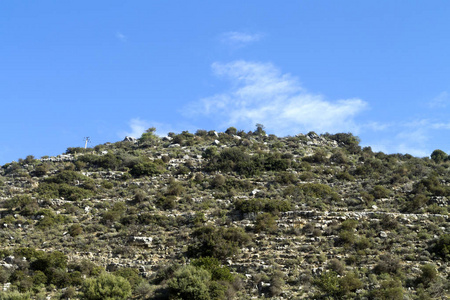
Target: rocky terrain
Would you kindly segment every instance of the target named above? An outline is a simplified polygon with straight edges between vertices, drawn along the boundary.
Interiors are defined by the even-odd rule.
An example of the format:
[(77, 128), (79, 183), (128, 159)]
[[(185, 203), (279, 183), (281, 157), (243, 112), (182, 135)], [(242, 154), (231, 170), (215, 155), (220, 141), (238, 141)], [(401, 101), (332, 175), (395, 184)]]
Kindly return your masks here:
[(450, 163), (448, 155), (440, 150), (433, 151), (430, 158), (419, 158), (406, 154), (387, 154), (360, 147), (358, 138), (348, 133), (318, 135), (312, 132), (291, 137), (268, 136), (259, 124), (254, 132), (243, 132), (231, 127), (225, 132), (198, 130), (195, 134), (184, 132), (159, 138), (151, 127), (140, 139), (127, 138), (121, 142), (99, 145), (92, 148), (68, 148), (65, 154), (37, 159), (31, 156), (2, 166), (0, 172), (1, 233), (0, 268), (1, 299), (199, 299), (445, 299), (449, 298), (450, 248), (448, 205), (450, 194)]

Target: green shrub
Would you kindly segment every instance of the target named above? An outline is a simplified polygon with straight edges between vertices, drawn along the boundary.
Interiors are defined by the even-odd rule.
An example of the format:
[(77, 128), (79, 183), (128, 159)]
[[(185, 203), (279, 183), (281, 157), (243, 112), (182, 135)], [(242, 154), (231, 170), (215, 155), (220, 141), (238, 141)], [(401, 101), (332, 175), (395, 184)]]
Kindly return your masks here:
[(71, 236), (74, 237), (79, 235), (83, 233), (83, 229), (81, 225), (79, 224), (75, 224), (71, 226), (70, 226), (68, 231)]
[(328, 160), (327, 156), (327, 152), (322, 149), (317, 149), (313, 155), (309, 157), (304, 158), (305, 161), (318, 164), (323, 164), (327, 162)]
[(347, 247), (352, 246), (355, 241), (356, 238), (354, 232), (352, 231), (346, 230), (342, 230), (341, 232), (340, 230), (338, 237), (339, 237), (338, 241), (338, 245), (343, 245)]
[(389, 197), (390, 193), (390, 191), (384, 187), (379, 185), (376, 185), (373, 189), (371, 193), (374, 197), (376, 199), (386, 198)]
[(430, 156), (432, 160), (436, 163), (440, 163), (444, 161), (448, 160), (448, 155), (443, 151), (439, 149), (435, 149)]
[(177, 181), (172, 178), (171, 179), (169, 182), (169, 186), (167, 188), (166, 195), (179, 196), (183, 193), (184, 189), (180, 182)]
[(349, 272), (344, 276), (340, 278), (339, 279), (339, 285), (340, 289), (339, 293), (342, 295), (346, 295), (350, 293), (350, 292), (354, 292), (358, 289), (362, 288), (363, 284), (356, 273), (354, 272)]
[(129, 282), (132, 288), (134, 288), (138, 286), (141, 281), (143, 281), (143, 280), (139, 275), (139, 271), (135, 268), (120, 268), (114, 272), (114, 275), (123, 277), (124, 278)]
[(160, 208), (164, 210), (170, 210), (175, 208), (177, 204), (176, 200), (176, 196), (172, 195), (164, 196), (161, 195), (158, 199), (157, 198), (156, 205)]
[(340, 180), (347, 181), (354, 181), (355, 179), (355, 177), (350, 174), (346, 171), (342, 172), (341, 172), (336, 175), (336, 178)]
[(358, 221), (354, 219), (347, 219), (341, 223), (341, 229), (343, 230), (347, 230), (352, 231), (357, 228), (358, 224)]
[(364, 285), (362, 283), (355, 272), (348, 272), (345, 276), (339, 277), (337, 273), (333, 271), (328, 271), (323, 273), (314, 283), (324, 292), (326, 296), (330, 296), (334, 299), (340, 299), (346, 295), (359, 289)]
[(298, 180), (296, 175), (290, 172), (278, 172), (275, 178), (275, 181), (281, 184), (293, 184), (297, 182)]
[(359, 137), (355, 136), (351, 133), (339, 133), (331, 135), (329, 134), (324, 134), (324, 137), (337, 141), (340, 145), (344, 147), (348, 152), (353, 154), (362, 152), (361, 151), (361, 147), (359, 145), (360, 141)]
[(14, 210), (19, 210), (22, 215), (26, 216), (35, 214), (39, 208), (37, 201), (38, 200), (33, 198), (29, 195), (17, 195), (6, 201), (5, 205), (7, 209)]
[(279, 296), (283, 291), (283, 287), (285, 283), (284, 278), (283, 280), (284, 274), (284, 273), (278, 270), (275, 270), (271, 276), (270, 281), (270, 287), (269, 292), (270, 290), (270, 295), (273, 297)]
[(312, 183), (306, 183), (295, 186), (291, 185), (285, 189), (284, 194), (287, 196), (293, 196), (294, 198), (301, 199), (305, 197), (318, 198), (325, 200), (336, 200), (340, 199), (339, 195), (329, 186), (324, 184)]
[(192, 257), (200, 257), (205, 256), (214, 257), (220, 260), (225, 259), (238, 253), (241, 248), (250, 242), (250, 237), (246, 234), (242, 228), (224, 228), (222, 227), (218, 228), (211, 226), (202, 226), (192, 232), (193, 243), (188, 246), (188, 255)]
[(217, 281), (228, 281), (230, 282), (234, 280), (234, 276), (233, 275), (230, 271), (228, 267), (222, 266), (221, 266), (219, 261), (217, 258), (211, 257), (200, 257), (200, 258), (192, 260), (191, 265), (195, 266), (196, 267), (202, 268), (210, 272), (211, 274), (211, 279)]
[(437, 271), (435, 266), (431, 264), (426, 264), (420, 267), (421, 271), (421, 275), (417, 278), (417, 282), (422, 284), (426, 287), (428, 287), (431, 283), (437, 279), (438, 275), (437, 276)]
[(173, 299), (194, 300), (207, 300), (211, 299), (210, 292), (210, 288), (211, 274), (207, 270), (188, 265), (178, 270), (174, 273), (174, 277), (168, 281), (168, 285), (169, 291), (173, 298)]
[(437, 196), (450, 196), (450, 187), (442, 185), (439, 180), (436, 176), (432, 176), (423, 179), (414, 185), (413, 193), (416, 194), (425, 194)]
[(403, 290), (401, 282), (399, 280), (395, 280), (389, 279), (391, 280), (385, 280), (381, 282), (380, 287), (371, 291), (370, 290), (369, 296), (370, 294), (371, 299), (390, 300), (403, 300)]
[(101, 273), (99, 277), (93, 278), (89, 278), (85, 280), (83, 284), (82, 289), (83, 294), (82, 299), (93, 300), (117, 300), (126, 299), (131, 296), (131, 286), (129, 282), (124, 278), (120, 276), (116, 276), (112, 274), (106, 273)]
[(343, 275), (345, 269), (345, 265), (340, 261), (337, 259), (331, 259), (328, 263), (327, 268), (335, 272), (340, 275)]
[(431, 251), (435, 253), (436, 255), (440, 257), (445, 261), (450, 261), (450, 234), (442, 234), (431, 249)]
[(106, 153), (108, 154), (103, 155), (99, 155), (87, 154), (80, 157), (78, 159), (75, 163), (77, 164), (77, 168), (80, 169), (85, 165), (88, 164), (91, 166), (108, 170), (116, 170), (122, 167), (124, 164), (123, 160), (118, 156), (110, 152)]
[(387, 273), (393, 275), (398, 274), (400, 271), (400, 260), (388, 254), (385, 255), (381, 255), (379, 258), (379, 262), (375, 265), (373, 269), (374, 273), (379, 274)]
[(39, 217), (40, 218), (36, 226), (41, 229), (46, 229), (54, 226), (58, 224), (63, 224), (69, 222), (70, 222), (70, 218), (67, 216), (59, 214), (55, 214), (52, 210), (48, 209), (42, 209), (35, 214), (35, 215)]
[(260, 212), (283, 212), (292, 210), (292, 205), (289, 200), (267, 199), (256, 198), (254, 199), (237, 199), (234, 203), (235, 209), (243, 213)]
[(315, 280), (315, 283), (319, 288), (321, 290), (327, 295), (331, 296), (332, 297), (336, 297), (339, 295), (340, 291), (339, 283), (339, 279), (336, 273), (332, 271), (329, 271), (322, 273), (320, 277), (319, 278)]
[(86, 259), (84, 259), (79, 262), (75, 263), (72, 263), (69, 267), (69, 268), (75, 270), (73, 271), (79, 272), (83, 275), (92, 276), (97, 276), (101, 274), (103, 269), (102, 268), (102, 267), (96, 265), (92, 262)]
[(159, 163), (160, 164), (153, 162), (147, 162), (139, 163), (132, 167), (132, 168), (129, 173), (135, 177), (149, 176), (152, 176), (164, 173), (163, 162)]
[(233, 172), (245, 176), (253, 176), (258, 174), (262, 171), (284, 171), (292, 165), (290, 160), (282, 157), (281, 153), (269, 153), (261, 152), (252, 156), (248, 154), (242, 149), (237, 147), (224, 149), (220, 154), (215, 154), (215, 148), (210, 147), (204, 152), (203, 157), (210, 159), (205, 169), (209, 172), (217, 171), (228, 172)]
[(43, 272), (48, 275), (55, 269), (59, 269), (64, 270), (67, 266), (68, 257), (59, 251), (54, 251), (50, 253), (43, 252), (43, 254), (39, 254), (39, 258), (35, 260), (30, 264), (30, 268), (34, 270), (38, 270)]
[(255, 232), (267, 232), (272, 233), (276, 232), (278, 228), (277, 226), (276, 217), (269, 213), (264, 213), (262, 214), (258, 214), (255, 221), (255, 225), (254, 228)]
[(86, 148), (86, 149), (82, 147), (68, 147), (66, 151), (66, 154), (79, 154), (88, 152), (92, 151), (92, 148)]
[(23, 293), (16, 291), (9, 291), (5, 292), (0, 292), (0, 300), (28, 300), (32, 299), (31, 297), (31, 293), (27, 292)]
[(35, 176), (40, 177), (41, 177), (47, 174), (49, 170), (49, 165), (45, 163), (37, 166), (36, 167), (34, 173)]
[(48, 199), (54, 198), (58, 198), (62, 197), (68, 200), (74, 201), (83, 199), (88, 198), (93, 196), (93, 191), (95, 187), (92, 179), (77, 172), (68, 170), (64, 170), (54, 176), (45, 179), (43, 183), (42, 181), (36, 191), (41, 197)]

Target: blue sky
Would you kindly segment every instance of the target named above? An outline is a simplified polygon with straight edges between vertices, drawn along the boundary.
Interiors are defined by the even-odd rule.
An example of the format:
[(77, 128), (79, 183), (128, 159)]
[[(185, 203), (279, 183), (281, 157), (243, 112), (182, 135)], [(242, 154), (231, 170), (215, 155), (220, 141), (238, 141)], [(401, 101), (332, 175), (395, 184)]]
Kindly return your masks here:
[(361, 144), (386, 153), (408, 153), (418, 156), (428, 156), (435, 148), (450, 153), (450, 1), (132, 1), (81, 1), (4, 1), (0, 2), (0, 165), (30, 155), (38, 156), (63, 154), (67, 147), (84, 146), (83, 137), (90, 136), (93, 145), (121, 140), (127, 135), (139, 136), (147, 128), (155, 126), (160, 135), (184, 130), (213, 129), (222, 131), (231, 126), (248, 131), (254, 129), (256, 123), (264, 124), (267, 132), (282, 136), (314, 131), (318, 133), (352, 132), (361, 138)]

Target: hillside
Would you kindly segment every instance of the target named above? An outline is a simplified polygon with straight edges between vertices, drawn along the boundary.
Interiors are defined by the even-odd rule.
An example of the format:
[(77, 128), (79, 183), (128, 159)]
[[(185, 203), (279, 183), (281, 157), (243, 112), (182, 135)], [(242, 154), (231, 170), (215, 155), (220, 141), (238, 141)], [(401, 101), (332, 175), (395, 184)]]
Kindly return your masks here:
[(1, 242), (0, 259), (0, 299), (101, 299), (256, 299), (263, 298), (286, 299), (447, 299), (450, 295), (450, 227), (448, 209), (450, 194), (450, 160), (447, 154), (437, 149), (429, 158), (419, 158), (406, 154), (387, 154), (360, 147), (358, 138), (349, 133), (318, 135), (312, 132), (291, 137), (268, 136), (259, 123), (255, 131), (246, 133), (231, 127), (225, 132), (199, 130), (194, 134), (186, 131), (159, 138), (152, 127), (137, 140), (129, 138), (121, 142), (98, 145), (93, 148), (68, 148), (65, 154), (37, 159), (31, 156), (0, 167)]

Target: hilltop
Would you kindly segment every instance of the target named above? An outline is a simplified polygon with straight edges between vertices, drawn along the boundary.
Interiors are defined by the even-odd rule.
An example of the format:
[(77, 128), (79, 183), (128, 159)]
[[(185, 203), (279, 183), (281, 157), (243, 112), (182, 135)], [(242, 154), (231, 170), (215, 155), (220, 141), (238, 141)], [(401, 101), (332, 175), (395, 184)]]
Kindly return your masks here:
[(0, 299), (79, 299), (128, 299), (264, 299), (444, 299), (449, 296), (450, 228), (448, 210), (450, 194), (450, 158), (445, 152), (436, 149), (429, 158), (419, 158), (406, 154), (385, 154), (359, 145), (359, 139), (350, 133), (324, 134), (309, 133), (286, 137), (267, 135), (259, 123), (254, 132), (244, 132), (232, 127), (223, 132), (201, 130), (158, 137), (152, 127), (138, 139), (128, 138), (120, 142), (103, 144), (90, 148), (69, 147), (63, 155), (36, 159), (30, 156), (0, 167), (1, 242), (0, 259)]

